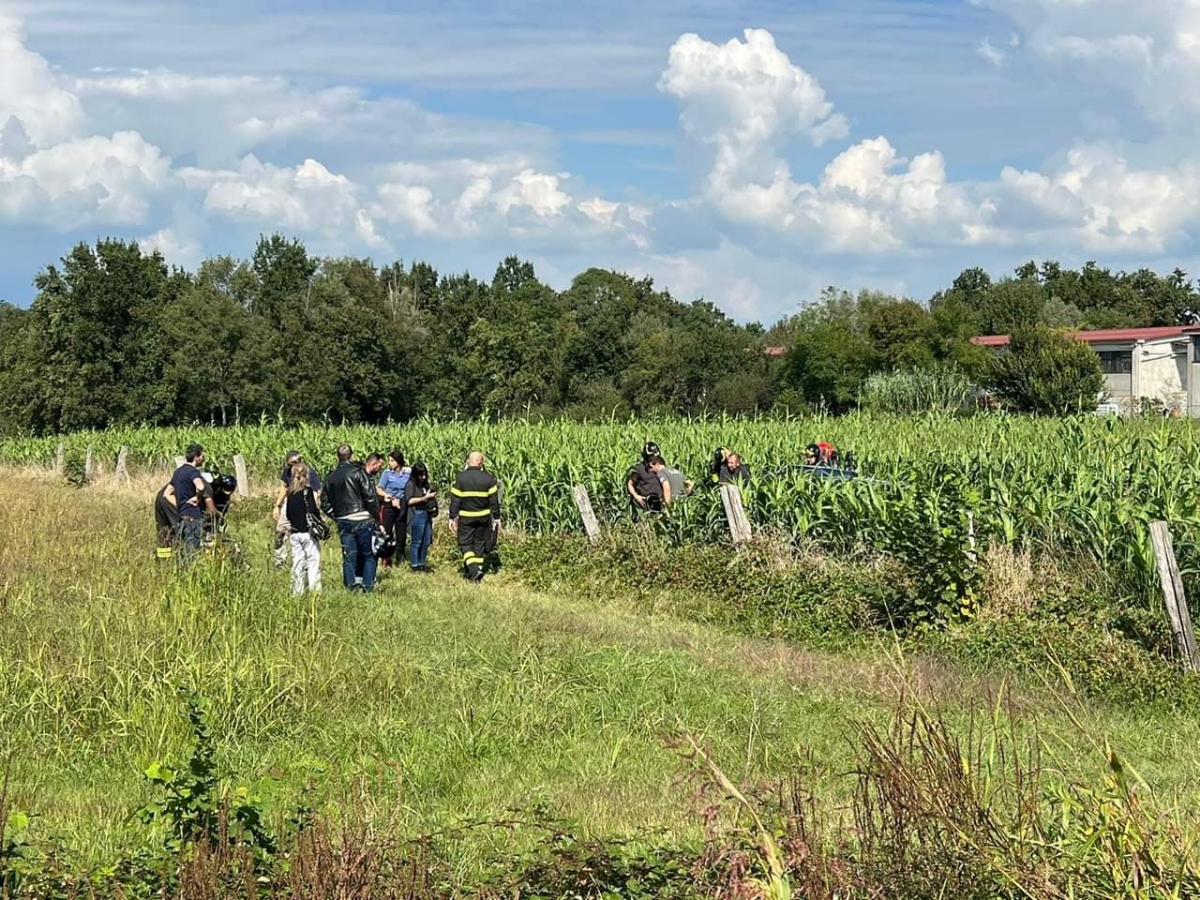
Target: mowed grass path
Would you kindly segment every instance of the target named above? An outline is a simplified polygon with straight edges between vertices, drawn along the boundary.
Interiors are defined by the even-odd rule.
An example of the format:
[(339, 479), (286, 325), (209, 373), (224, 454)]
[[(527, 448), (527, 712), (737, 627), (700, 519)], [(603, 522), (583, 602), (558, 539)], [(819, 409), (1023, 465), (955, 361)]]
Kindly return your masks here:
[[(269, 569), (269, 533), (260, 503), (237, 510), (232, 530), (244, 540), (247, 569), (202, 563), (185, 576), (155, 562), (149, 497), (65, 488), (26, 478), (0, 478), (0, 759), (6, 760), (15, 802), (41, 815), (43, 828), (97, 859), (130, 840), (129, 812), (148, 798), (142, 772), (152, 761), (183, 762), (190, 745), (180, 687), (196, 691), (208, 702), (222, 769), (286, 803), (311, 779), (333, 805), (353, 805), (416, 834), (536, 807), (577, 822), (592, 834), (628, 834), (647, 827), (699, 834), (693, 789), (678, 780), (685, 766), (665, 741), (683, 727), (710, 740), (715, 755), (735, 779), (758, 781), (791, 775), (804, 765), (813, 788), (833, 798), (852, 788), (854, 723), (886, 720), (896, 695), (914, 686), (957, 721), (988, 708), (994, 684), (925, 664), (903, 674), (885, 645), (858, 656), (831, 656), (744, 638), (588, 598), (534, 594), (507, 573), (478, 588), (459, 582), (449, 542), (440, 534), (434, 575), (391, 572), (373, 597), (350, 596), (340, 588), (340, 553), (333, 543), (325, 551), (325, 593), (293, 599), (285, 576)], [(1169, 805), (1193, 800), (1200, 727), (1164, 713), (1091, 709), (1088, 727), (1113, 736)], [(1062, 764), (1094, 775), (1103, 761), (1060, 712), (1025, 695), (1016, 705), (1062, 748)]]

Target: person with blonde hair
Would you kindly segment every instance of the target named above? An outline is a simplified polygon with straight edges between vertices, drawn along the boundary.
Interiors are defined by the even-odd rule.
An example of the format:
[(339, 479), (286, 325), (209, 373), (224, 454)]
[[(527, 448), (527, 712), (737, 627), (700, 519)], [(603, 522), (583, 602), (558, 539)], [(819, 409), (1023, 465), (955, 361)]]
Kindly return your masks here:
[(320, 512), (316, 495), (311, 485), (309, 468), (301, 461), (296, 461), (292, 466), (285, 503), (285, 512), (289, 528), (289, 540), (292, 557), (292, 593), (298, 595), (308, 590), (318, 593), (321, 589), (321, 567), (320, 544), (312, 532), (310, 517), (320, 517)]

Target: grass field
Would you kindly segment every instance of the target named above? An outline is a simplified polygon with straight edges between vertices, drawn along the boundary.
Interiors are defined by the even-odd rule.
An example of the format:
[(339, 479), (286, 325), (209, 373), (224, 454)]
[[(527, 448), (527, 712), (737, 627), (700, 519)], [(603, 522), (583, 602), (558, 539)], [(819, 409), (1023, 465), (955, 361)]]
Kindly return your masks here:
[[(506, 570), (480, 588), (460, 583), (444, 534), (435, 552), (440, 565), (432, 576), (392, 573), (373, 597), (349, 596), (337, 586), (340, 558), (336, 546), (325, 547), (325, 593), (293, 599), (282, 574), (270, 570), (266, 503), (252, 500), (235, 511), (231, 528), (244, 545), (245, 567), (204, 562), (185, 575), (154, 561), (149, 495), (97, 486), (79, 490), (32, 476), (0, 478), (0, 757), (7, 761), (11, 805), (36, 813), (39, 833), (58, 835), (85, 860), (102, 861), (140, 839), (128, 816), (150, 796), (143, 771), (152, 763), (186, 761), (190, 740), (180, 688), (193, 690), (208, 702), (220, 768), (282, 809), (310, 782), (331, 808), (350, 805), (407, 833), (425, 833), (474, 821), (537, 813), (573, 821), (583, 833), (610, 837), (661, 828), (675, 840), (698, 841), (701, 821), (693, 787), (678, 780), (686, 766), (666, 740), (685, 730), (711, 742), (713, 756), (736, 781), (752, 784), (787, 778), (803, 770), (807, 786), (836, 806), (850, 795), (859, 723), (887, 723), (901, 695), (912, 694), (964, 733), (987, 716), (1003, 691), (1021, 734), (1041, 734), (1051, 769), (1089, 781), (1105, 769), (1105, 740), (1144, 777), (1160, 812), (1183, 815), (1199, 800), (1200, 723), (1162, 710), (1087, 705), (1016, 673), (970, 673), (936, 661), (903, 659), (885, 639), (839, 655), (730, 633), (675, 618), (668, 594), (650, 612), (611, 589), (570, 595), (532, 591)], [(454, 850), (464, 873), (494, 849), (497, 833), (484, 831)]]

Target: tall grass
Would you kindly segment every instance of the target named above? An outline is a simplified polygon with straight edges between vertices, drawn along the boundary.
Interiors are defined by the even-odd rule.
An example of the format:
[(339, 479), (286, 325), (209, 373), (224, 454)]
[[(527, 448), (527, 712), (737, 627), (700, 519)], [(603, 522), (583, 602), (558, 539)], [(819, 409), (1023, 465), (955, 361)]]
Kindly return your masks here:
[[(283, 575), (270, 571), (266, 504), (237, 508), (231, 528), (246, 545), (246, 566), (206, 559), (186, 574), (155, 565), (150, 501), (7, 477), (0, 485), (0, 752), (9, 776), (0, 798), (0, 882), (47, 838), (55, 856), (37, 871), (55, 876), (25, 896), (140, 896), (119, 880), (146, 861), (147, 832), (129, 813), (153, 801), (163, 765), (185, 771), (194, 736), (180, 691), (204, 697), (225, 814), (239, 801), (278, 815), (315, 796), (310, 826), (292, 832), (273, 861), (247, 858), (217, 817), (216, 839), (170, 861), (171, 884), (153, 895), (183, 898), (251, 897), (673, 896), (874, 897), (882, 896), (1183, 897), (1194, 887), (1193, 819), (1167, 813), (1194, 807), (1200, 730), (1195, 721), (1152, 710), (1059, 710), (1040, 692), (1015, 693), (1002, 731), (968, 682), (918, 690), (923, 705), (896, 704), (915, 684), (902, 664), (883, 685), (871, 659), (821, 656), (579, 598), (536, 594), (504, 575), (482, 589), (457, 583), (451, 546), (439, 545), (431, 580), (395, 574), (373, 598), (352, 597), (332, 586), (320, 597), (292, 598)], [(698, 794), (663, 738), (682, 729), (703, 746), (710, 787)], [(725, 793), (736, 798), (742, 818), (716, 831), (713, 807)], [(114, 888), (106, 895), (75, 879), (82, 871)], [(1080, 739), (1093, 733), (1114, 735), (1112, 748)], [(1034, 739), (1048, 766), (1027, 755)], [(642, 835), (642, 850), (622, 843)]]
[(922, 369), (873, 374), (865, 381), (860, 390), (860, 405), (870, 412), (883, 414), (912, 415), (931, 413), (954, 413), (968, 409), (973, 402), (974, 386), (967, 375), (954, 366), (934, 369)]

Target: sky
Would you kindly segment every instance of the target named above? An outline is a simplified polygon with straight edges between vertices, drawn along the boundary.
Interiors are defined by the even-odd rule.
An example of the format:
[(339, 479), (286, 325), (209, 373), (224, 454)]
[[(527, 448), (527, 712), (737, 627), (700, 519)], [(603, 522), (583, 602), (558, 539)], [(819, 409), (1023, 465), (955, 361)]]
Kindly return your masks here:
[(969, 266), (1003, 275), (1028, 258), (1200, 272), (1200, 140), (1200, 0), (611, 0), (566, 4), (544, 0), (448, 0), (439, 4), (377, 0), (0, 0), (0, 299), (27, 306), (37, 272), (80, 242), (110, 236), (136, 240), (189, 270), (211, 255), (249, 256), (260, 233), (300, 237), (315, 254), (428, 261), (440, 270), (488, 277), (509, 253), (533, 261), (541, 278), (560, 290), (591, 265), (652, 277), (682, 301), (706, 298), (740, 321), (773, 321), (813, 301), (826, 285), (886, 290), (924, 300)]

